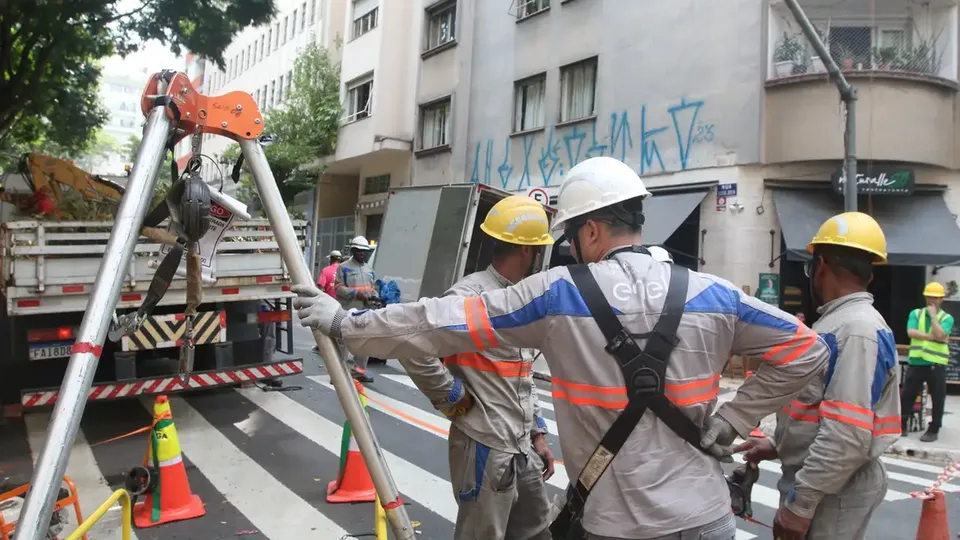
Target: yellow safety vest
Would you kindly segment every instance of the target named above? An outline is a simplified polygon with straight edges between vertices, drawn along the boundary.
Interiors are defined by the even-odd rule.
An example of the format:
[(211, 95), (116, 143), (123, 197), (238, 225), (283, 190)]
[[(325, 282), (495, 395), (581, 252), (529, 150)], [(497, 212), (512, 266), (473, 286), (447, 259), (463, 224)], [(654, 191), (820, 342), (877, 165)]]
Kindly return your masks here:
[[(946, 365), (949, 363), (950, 355), (948, 344), (932, 341), (916, 339), (910, 339), (909, 358), (922, 360), (930, 363)], [(918, 312), (918, 331), (926, 333), (930, 331), (930, 325), (927, 320), (927, 309), (923, 308), (914, 310)], [(948, 315), (945, 311), (940, 310), (937, 316), (938, 321), (942, 324)]]

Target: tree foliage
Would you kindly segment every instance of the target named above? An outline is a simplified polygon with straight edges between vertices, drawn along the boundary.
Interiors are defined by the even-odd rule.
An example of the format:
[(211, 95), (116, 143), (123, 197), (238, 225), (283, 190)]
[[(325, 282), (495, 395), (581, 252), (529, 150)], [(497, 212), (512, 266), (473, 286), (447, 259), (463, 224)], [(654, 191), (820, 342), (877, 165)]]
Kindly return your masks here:
[[(333, 154), (335, 149), (341, 109), (340, 98), (340, 65), (331, 58), (326, 49), (312, 42), (302, 49), (295, 62), (292, 88), (283, 104), (264, 113), (264, 131), (274, 137), (274, 142), (265, 148), (265, 153), (284, 200), (288, 205), (292, 203), (295, 195), (313, 187), (319, 173), (316, 168), (306, 167), (320, 158)], [(251, 180), (246, 173), (238, 186), (238, 195), (248, 202), (254, 201), (256, 196)], [(234, 163), (240, 154), (239, 145), (231, 145), (223, 154), (224, 158)]]
[(4, 76), (0, 81), (0, 150), (11, 155), (56, 144), (65, 154), (80, 155), (90, 146), (92, 133), (107, 120), (107, 115), (98, 102), (99, 60), (115, 54), (125, 55), (134, 51), (144, 42), (155, 39), (177, 54), (186, 49), (224, 68), (223, 52), (235, 36), (245, 28), (269, 22), (277, 12), (273, 0), (139, 0), (126, 12), (127, 0), (5, 0), (0, 4), (0, 64)]

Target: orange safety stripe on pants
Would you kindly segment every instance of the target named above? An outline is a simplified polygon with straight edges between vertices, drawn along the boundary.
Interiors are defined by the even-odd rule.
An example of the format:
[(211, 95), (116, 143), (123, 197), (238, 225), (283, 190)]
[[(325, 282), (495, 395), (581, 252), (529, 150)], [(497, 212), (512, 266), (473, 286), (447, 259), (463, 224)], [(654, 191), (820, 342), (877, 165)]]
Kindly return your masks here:
[(464, 298), (464, 311), (467, 329), (469, 331), (477, 350), (483, 350), (497, 348), (499, 344), (486, 311), (486, 307), (481, 297), (477, 296)]
[(789, 363), (799, 357), (813, 346), (817, 340), (817, 334), (802, 323), (798, 325), (797, 330), (793, 337), (785, 343), (780, 344), (768, 350), (762, 357), (763, 361), (776, 366)]
[(522, 361), (496, 360), (491, 359), (479, 353), (461, 353), (444, 358), (446, 364), (452, 364), (485, 372), (495, 373), (501, 377), (506, 378), (520, 378), (529, 376), (532, 371), (532, 362)]

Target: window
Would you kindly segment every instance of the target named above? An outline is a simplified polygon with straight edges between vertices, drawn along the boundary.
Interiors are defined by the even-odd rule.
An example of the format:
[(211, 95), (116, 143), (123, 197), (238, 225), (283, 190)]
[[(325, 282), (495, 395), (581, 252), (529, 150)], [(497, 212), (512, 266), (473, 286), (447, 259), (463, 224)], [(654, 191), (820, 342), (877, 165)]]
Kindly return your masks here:
[(515, 83), (515, 98), (513, 131), (518, 132), (543, 127), (545, 123), (544, 107), (546, 75), (542, 74)]
[(390, 189), (390, 181), (391, 177), (389, 174), (382, 175), (364, 178), (364, 184), (363, 195), (371, 195), (388, 192)]
[(267, 102), (268, 92), (268, 86), (265, 84), (262, 90), (262, 99), (264, 100), (261, 104), (260, 102), (261, 108), (265, 108), (270, 104)]
[(316, 0), (311, 0), (310, 3), (310, 15), (309, 17), (311, 26), (314, 22), (316, 17), (315, 18), (316, 12)]
[(275, 39), (273, 45), (273, 49), (275, 50), (279, 47), (280, 41), (280, 24), (278, 21), (274, 26), (275, 35)]
[(277, 103), (282, 102), (284, 97), (284, 75), (281, 75), (278, 82), (277, 87)]
[(550, 0), (517, 0), (518, 9), (517, 14), (518, 19), (530, 16), (543, 11), (549, 9), (550, 5)]
[(426, 50), (430, 50), (455, 40), (456, 10), (456, 0), (438, 7), (428, 12), (426, 44)]
[(247, 68), (254, 66), (254, 55), (255, 53), (254, 48), (255, 44), (250, 44), (252, 45), (248, 45), (247, 52)]
[(449, 99), (443, 101), (421, 107), (421, 120), (420, 149), (428, 149), (449, 145), (448, 137), (450, 118), (450, 109), (451, 103)]
[(300, 27), (301, 32), (305, 30), (306, 26), (307, 18), (307, 5), (305, 1), (301, 6), (301, 29)]
[(291, 38), (295, 37), (297, 30), (298, 11), (299, 10), (295, 9), (292, 15), (291, 36)]
[(287, 74), (286, 83), (286, 87), (285, 92), (288, 97), (289, 97), (292, 87), (293, 72), (291, 69)]
[(265, 53), (265, 36), (262, 35), (260, 39), (259, 50), (259, 51), (258, 57), (261, 62), (263, 60)]
[(561, 87), (560, 122), (565, 122), (587, 117), (594, 115), (597, 66), (597, 59), (593, 58), (581, 62), (561, 67)]
[(377, 0), (354, 0), (353, 5), (354, 20), (353, 25), (353, 39), (357, 38), (377, 27), (378, 19), (378, 9)]
[(268, 106), (272, 106), (274, 104), (275, 92), (275, 81), (271, 81), (270, 85), (269, 86), (269, 91), (267, 103)]
[(368, 77), (351, 84), (348, 86), (347, 95), (346, 113), (345, 122), (352, 122), (370, 116), (370, 112), (372, 97), (373, 77)]
[(282, 43), (286, 43), (288, 36), (288, 32), (289, 28), (288, 27), (289, 17), (285, 16), (283, 22), (283, 26)]
[(255, 101), (258, 105), (261, 103), (260, 100), (260, 90), (259, 88), (255, 91), (254, 96)]
[(266, 44), (267, 46), (266, 54), (268, 57), (272, 48), (273, 38), (273, 31), (272, 26), (268, 31), (268, 36)]

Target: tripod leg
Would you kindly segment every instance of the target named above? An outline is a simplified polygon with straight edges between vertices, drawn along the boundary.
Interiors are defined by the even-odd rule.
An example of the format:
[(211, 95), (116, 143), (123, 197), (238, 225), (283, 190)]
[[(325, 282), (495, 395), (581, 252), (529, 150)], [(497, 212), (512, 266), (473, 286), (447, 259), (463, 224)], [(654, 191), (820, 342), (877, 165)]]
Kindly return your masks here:
[(157, 174), (163, 160), (166, 142), (171, 126), (165, 106), (157, 106), (149, 113), (141, 145), (115, 220), (115, 226), (110, 236), (60, 389), (48, 430), (48, 436), (39, 455), (17, 526), (14, 540), (41, 540), (45, 538), (72, 446), (75, 439), (111, 319), (119, 299), (123, 276), (128, 271), (144, 217), (148, 211), (157, 181)]
[[(356, 388), (340, 357), (338, 349), (331, 339), (315, 330), (313, 334), (325, 365), (369, 471), (380, 500), (385, 501), (384, 508), (397, 540), (414, 540), (413, 528), (404, 506), (400, 500), (398, 491), (374, 434), (368, 418), (364, 413)], [(283, 260), (290, 272), (293, 281), (298, 284), (315, 284), (298, 245), (295, 232), (263, 150), (257, 140), (240, 140), (241, 149), (253, 175), (256, 188), (278, 243)]]

